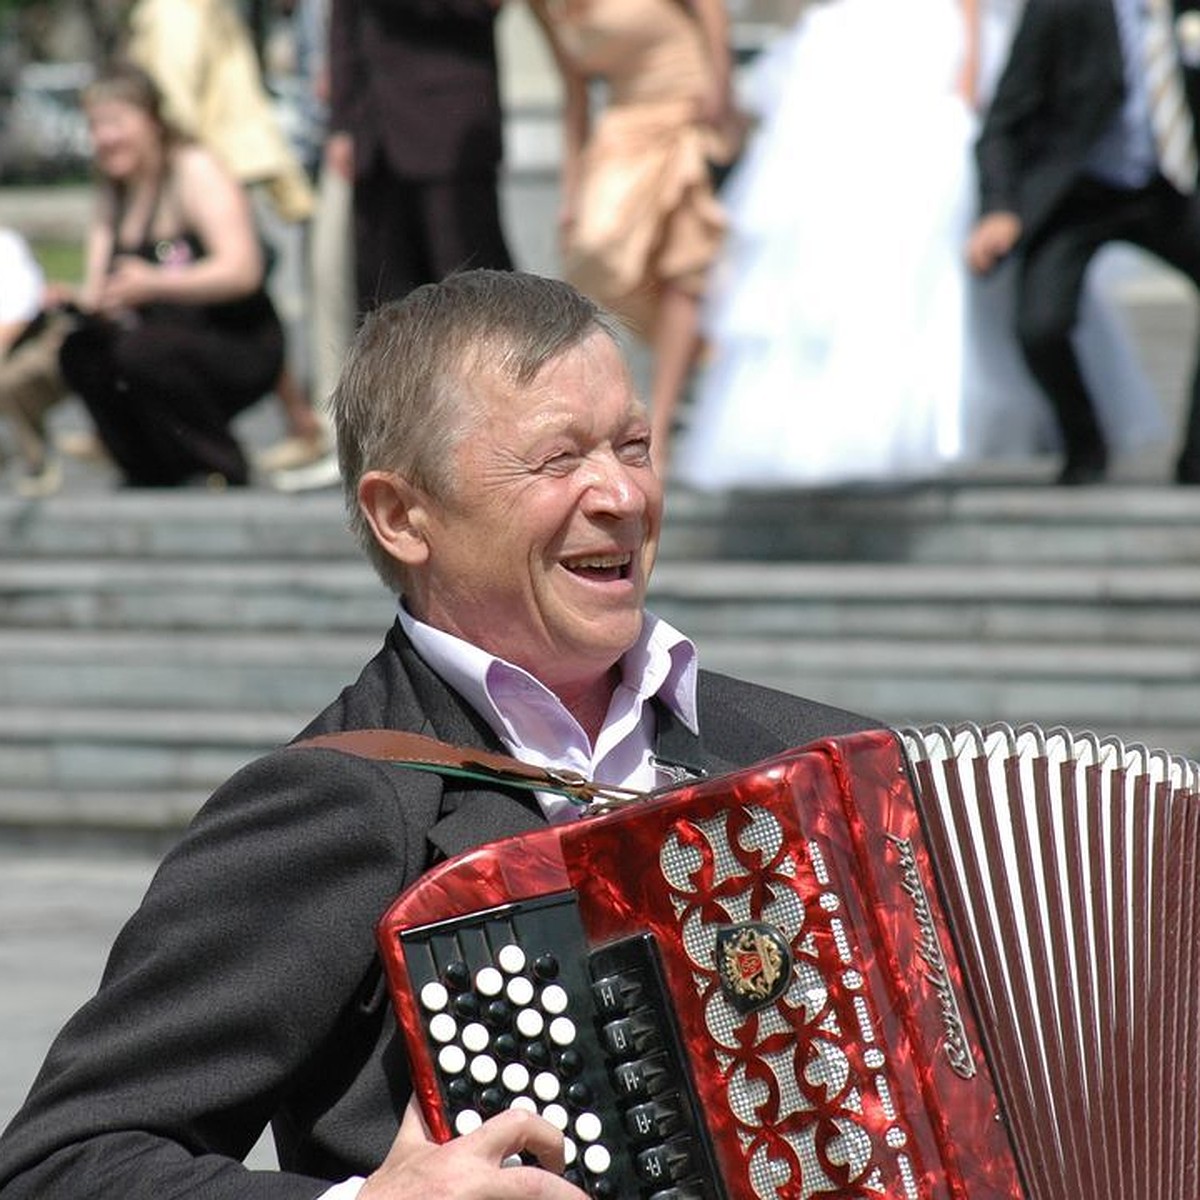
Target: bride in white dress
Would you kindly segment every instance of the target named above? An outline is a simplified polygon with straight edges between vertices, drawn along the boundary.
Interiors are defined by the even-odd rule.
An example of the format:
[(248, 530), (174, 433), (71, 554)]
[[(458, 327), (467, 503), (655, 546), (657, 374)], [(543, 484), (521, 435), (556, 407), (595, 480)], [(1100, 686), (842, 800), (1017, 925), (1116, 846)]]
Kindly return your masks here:
[[(1043, 453), (1053, 448), (1054, 424), (1048, 404), (1026, 373), (1013, 335), (1010, 285), (1002, 276), (977, 285), (969, 279), (962, 250), (976, 201), (971, 149), (978, 121), (974, 97), (988, 93), (1003, 60), (1018, 0), (828, 0), (808, 6), (792, 29), (758, 61), (747, 99), (762, 121), (722, 196), (731, 216), (728, 244), (713, 277), (706, 323), (712, 353), (698, 380), (690, 421), (672, 455), (672, 477), (694, 489), (761, 488), (930, 479), (956, 463)], [(1161, 417), (1120, 316), (1091, 289), (1085, 293), (1083, 369), (1106, 383), (1096, 401), (1111, 442), (1118, 451), (1164, 434)], [(982, 31), (974, 18), (976, 2), (984, 5)]]

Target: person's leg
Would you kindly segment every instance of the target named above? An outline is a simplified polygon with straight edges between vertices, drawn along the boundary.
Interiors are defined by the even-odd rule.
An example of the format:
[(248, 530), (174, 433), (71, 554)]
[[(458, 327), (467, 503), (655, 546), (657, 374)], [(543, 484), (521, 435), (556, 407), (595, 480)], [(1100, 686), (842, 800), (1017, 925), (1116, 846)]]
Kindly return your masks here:
[(320, 175), (317, 208), (311, 224), (309, 273), (311, 298), (311, 329), (314, 401), (318, 409), (323, 411), (336, 384), (352, 338), (355, 322), (355, 284), (353, 254), (353, 186), (337, 171), (326, 166)]
[(678, 404), (696, 361), (700, 343), (700, 297), (682, 286), (667, 283), (662, 290), (651, 344), (653, 359), (649, 400), (650, 408), (652, 457), (659, 476), (666, 477), (672, 432)]
[(1089, 189), (1063, 208), (1058, 218), (1024, 250), (1018, 280), (1016, 324), (1017, 337), (1029, 369), (1050, 402), (1063, 435), (1065, 459), (1058, 481), (1069, 485), (1093, 482), (1101, 478), (1107, 467), (1107, 448), (1072, 340), (1086, 268), (1100, 245), (1110, 237), (1111, 214)]
[(60, 351), (59, 362), (65, 380), (87, 409), (103, 447), (126, 479), (136, 479), (156, 461), (156, 451), (125, 386), (118, 376), (115, 357), (118, 329), (110, 323), (93, 320), (67, 334)]
[(277, 322), (265, 322), (259, 329), (231, 332), (168, 322), (144, 324), (118, 334), (112, 342), (111, 367), (114, 383), (106, 414), (109, 429), (118, 419), (127, 443), (136, 438), (137, 458), (114, 454), (132, 486), (174, 486), (198, 476), (217, 477), (235, 487), (249, 482), (247, 460), (231, 429), (232, 418), (266, 394), (277, 377), (283, 358), (283, 333)]
[[(1183, 197), (1163, 183), (1146, 195), (1124, 233), (1126, 239), (1140, 245), (1183, 273), (1200, 293), (1200, 196)], [(1198, 340), (1188, 410), (1185, 416), (1175, 474), (1179, 483), (1200, 484), (1200, 340)]]
[(357, 301), (360, 316), (388, 301), (401, 298), (414, 288), (433, 279), (424, 255), (424, 238), (419, 209), (419, 186), (397, 179), (378, 164), (369, 175), (356, 181), (354, 189), (354, 249)]
[(59, 366), (58, 358), (65, 331), (62, 318), (50, 317), (45, 328), (34, 337), (22, 343), (0, 360), (0, 414), (9, 422), (28, 479), (33, 480), (50, 472), (52, 459), (47, 442), (45, 420), (47, 412), (66, 396), (68, 391)]
[(463, 178), (433, 181), (414, 186), (414, 194), (418, 200), (426, 262), (433, 280), (439, 280), (457, 270), (480, 268), (511, 271), (513, 264), (502, 226), (496, 177), (494, 172)]

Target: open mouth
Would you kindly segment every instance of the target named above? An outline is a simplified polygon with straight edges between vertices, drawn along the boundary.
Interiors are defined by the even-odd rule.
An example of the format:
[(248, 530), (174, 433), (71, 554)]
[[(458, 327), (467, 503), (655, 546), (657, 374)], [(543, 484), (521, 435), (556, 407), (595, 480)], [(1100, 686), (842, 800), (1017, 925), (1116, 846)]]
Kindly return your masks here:
[(581, 557), (563, 561), (563, 566), (574, 575), (591, 581), (602, 582), (614, 582), (628, 579), (632, 568), (632, 554), (627, 552), (620, 554), (596, 555)]

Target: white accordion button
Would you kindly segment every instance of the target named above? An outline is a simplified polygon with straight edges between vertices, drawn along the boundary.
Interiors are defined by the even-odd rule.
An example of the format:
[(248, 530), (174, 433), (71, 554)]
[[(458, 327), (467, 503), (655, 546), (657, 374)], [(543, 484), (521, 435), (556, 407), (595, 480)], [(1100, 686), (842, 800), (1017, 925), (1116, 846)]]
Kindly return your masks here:
[(577, 1148), (575, 1143), (570, 1137), (564, 1137), (564, 1164), (569, 1167), (576, 1161), (577, 1155)]
[(568, 1006), (569, 1000), (567, 992), (561, 985), (552, 984), (545, 987), (541, 992), (540, 1003), (544, 1011), (551, 1014), (558, 1014), (564, 1012)]
[(506, 995), (509, 1001), (518, 1007), (524, 1007), (530, 1004), (534, 996), (534, 987), (531, 981), (523, 976), (518, 976), (509, 980), (506, 989)]
[(457, 1022), (447, 1013), (437, 1013), (429, 1021), (429, 1033), (431, 1038), (438, 1043), (448, 1043), (454, 1038), (458, 1030)]
[(523, 1037), (531, 1039), (539, 1037), (542, 1033), (544, 1028), (544, 1020), (541, 1014), (535, 1009), (527, 1008), (521, 1010), (517, 1015), (515, 1024), (518, 1031)]
[(462, 1034), (462, 1042), (467, 1050), (477, 1053), (487, 1048), (490, 1042), (490, 1036), (486, 1026), (479, 1022), (472, 1022), (464, 1027)]
[(560, 1092), (561, 1085), (557, 1076), (548, 1071), (538, 1073), (533, 1080), (533, 1091), (536, 1097), (544, 1102), (557, 1099)]
[(574, 1022), (569, 1018), (562, 1016), (553, 1019), (549, 1026), (549, 1038), (555, 1045), (563, 1047), (569, 1046), (574, 1042), (576, 1035), (576, 1028)]
[(515, 975), (521, 972), (526, 964), (526, 955), (519, 945), (509, 943), (500, 949), (497, 955), (497, 962), (502, 970), (511, 975)]
[(504, 988), (504, 980), (502, 974), (496, 967), (482, 967), (475, 977), (475, 987), (480, 994), (490, 997), (499, 995)]
[(454, 1121), (455, 1130), (460, 1136), (476, 1131), (483, 1123), (483, 1118), (476, 1110), (464, 1109), (457, 1114)]
[(438, 1065), (446, 1075), (455, 1075), (461, 1073), (466, 1065), (466, 1055), (459, 1045), (444, 1045), (438, 1053)]
[(486, 1055), (478, 1055), (470, 1061), (470, 1075), (477, 1083), (485, 1085), (494, 1081), (498, 1074), (498, 1065), (493, 1057)]
[(594, 1174), (602, 1174), (608, 1170), (611, 1163), (611, 1155), (605, 1146), (598, 1144), (592, 1144), (585, 1148), (582, 1158), (585, 1167)]
[(560, 1131), (565, 1132), (569, 1124), (569, 1117), (567, 1111), (561, 1104), (551, 1103), (544, 1107), (541, 1114), (545, 1120)]
[(529, 1084), (530, 1076), (528, 1069), (522, 1064), (513, 1062), (506, 1065), (502, 1073), (501, 1079), (504, 1086), (511, 1092), (516, 1093), (524, 1091)]
[(530, 1097), (526, 1095), (516, 1095), (509, 1104), (509, 1108), (536, 1114), (537, 1108), (535, 1101)]
[(579, 1139), (584, 1142), (595, 1142), (602, 1132), (602, 1123), (600, 1117), (595, 1112), (582, 1112), (575, 1121), (574, 1130)]
[(430, 981), (424, 985), (420, 992), (420, 1000), (423, 1007), (429, 1012), (439, 1012), (445, 1008), (449, 999), (449, 994), (444, 985), (436, 981)]

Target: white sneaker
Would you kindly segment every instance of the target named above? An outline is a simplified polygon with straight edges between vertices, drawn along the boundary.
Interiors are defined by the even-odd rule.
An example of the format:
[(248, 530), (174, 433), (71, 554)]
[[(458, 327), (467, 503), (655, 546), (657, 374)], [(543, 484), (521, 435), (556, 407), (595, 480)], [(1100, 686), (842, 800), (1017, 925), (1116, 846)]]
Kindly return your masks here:
[(15, 484), (15, 491), (21, 497), (31, 499), (45, 498), (54, 495), (61, 489), (63, 482), (63, 474), (61, 464), (56, 457), (48, 456), (38, 472), (22, 474), (18, 477)]
[(269, 485), (275, 490), (286, 493), (293, 493), (330, 488), (341, 484), (340, 470), (336, 454), (330, 453), (313, 463), (288, 470), (282, 470), (271, 473), (268, 478)]

